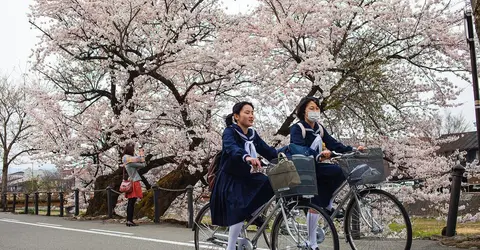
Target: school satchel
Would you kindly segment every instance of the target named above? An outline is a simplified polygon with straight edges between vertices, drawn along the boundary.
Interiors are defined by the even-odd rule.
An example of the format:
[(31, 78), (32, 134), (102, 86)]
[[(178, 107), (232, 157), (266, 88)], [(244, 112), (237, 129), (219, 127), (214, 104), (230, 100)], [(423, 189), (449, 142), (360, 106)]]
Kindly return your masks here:
[(126, 181), (125, 178), (125, 165), (123, 168), (123, 180), (120, 186), (119, 191), (123, 193), (129, 193), (133, 191), (133, 182), (127, 179)]
[(209, 186), (209, 190), (210, 192), (213, 190), (217, 176), (219, 166), (220, 162), (221, 154), (222, 156), (222, 151), (219, 151), (221, 152), (217, 152), (214, 156), (213, 159), (208, 168), (207, 175), (207, 181)]
[(268, 171), (268, 176), (273, 189), (279, 191), (283, 190), (287, 190), (297, 185), (301, 184), (300, 176), (299, 175), (293, 162), (287, 158), (287, 156), (283, 153), (279, 153), (278, 158), (278, 163)]

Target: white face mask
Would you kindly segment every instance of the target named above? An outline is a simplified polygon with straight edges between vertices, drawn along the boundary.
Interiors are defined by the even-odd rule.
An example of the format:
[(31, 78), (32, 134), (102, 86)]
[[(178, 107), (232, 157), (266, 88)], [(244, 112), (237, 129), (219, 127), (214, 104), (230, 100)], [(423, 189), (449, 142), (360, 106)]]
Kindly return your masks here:
[(320, 119), (320, 112), (316, 111), (309, 111), (307, 114), (307, 119), (312, 122), (318, 122)]

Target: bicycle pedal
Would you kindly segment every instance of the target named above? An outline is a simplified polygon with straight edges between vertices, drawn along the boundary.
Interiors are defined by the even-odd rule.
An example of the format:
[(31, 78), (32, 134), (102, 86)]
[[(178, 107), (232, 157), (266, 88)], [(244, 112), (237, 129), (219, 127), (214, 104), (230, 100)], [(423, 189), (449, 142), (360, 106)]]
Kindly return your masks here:
[(344, 219), (345, 218), (334, 218), (335, 221), (343, 223)]
[(205, 240), (208, 242), (212, 242), (216, 239), (214, 237), (210, 237)]
[(320, 244), (324, 242), (325, 238), (325, 234), (324, 230), (320, 228), (319, 230), (321, 231), (317, 231), (317, 244)]
[(253, 245), (251, 241), (245, 238), (242, 238), (237, 240), (237, 247), (235, 248), (240, 249), (242, 249), (240, 250), (246, 249), (248, 250), (253, 249)]

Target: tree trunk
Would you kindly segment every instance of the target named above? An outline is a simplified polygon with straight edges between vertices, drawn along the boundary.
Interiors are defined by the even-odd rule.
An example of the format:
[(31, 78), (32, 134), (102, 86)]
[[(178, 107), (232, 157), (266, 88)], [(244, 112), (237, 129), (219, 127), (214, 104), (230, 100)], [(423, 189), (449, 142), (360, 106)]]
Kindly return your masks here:
[[(97, 216), (104, 215), (108, 214), (107, 199), (107, 195), (106, 190), (102, 192), (95, 192), (93, 198), (89, 202), (87, 209), (86, 216)], [(110, 174), (97, 177), (94, 183), (94, 190), (105, 190), (107, 186), (111, 186), (113, 190), (119, 190), (120, 185), (122, 181), (122, 170), (124, 170), (120, 168)], [(112, 200), (114, 201), (112, 205), (114, 209), (119, 195), (112, 191)]]
[(0, 200), (1, 201), (3, 202), (3, 198), (5, 193), (7, 192), (8, 180), (8, 166), (5, 161), (3, 164), (2, 175), (1, 195)]
[[(162, 178), (156, 183), (158, 187), (162, 188), (173, 189), (183, 189), (190, 185), (195, 185), (199, 181), (202, 176), (206, 174), (206, 168), (204, 165), (204, 171), (200, 172), (198, 171), (191, 175), (186, 166), (182, 164)], [(143, 199), (136, 205), (135, 212), (135, 218), (141, 218), (146, 216), (153, 220), (154, 213), (153, 204), (153, 191), (147, 191), (144, 195)], [(165, 191), (160, 189), (158, 202), (160, 206), (160, 216), (162, 216), (170, 206), (171, 203), (181, 194), (187, 191), (175, 192), (169, 191)]]

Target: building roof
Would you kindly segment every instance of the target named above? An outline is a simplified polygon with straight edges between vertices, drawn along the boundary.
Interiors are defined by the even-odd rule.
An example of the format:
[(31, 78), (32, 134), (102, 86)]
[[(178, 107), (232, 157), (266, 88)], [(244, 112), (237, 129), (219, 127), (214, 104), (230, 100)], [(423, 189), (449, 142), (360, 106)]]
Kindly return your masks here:
[(26, 172), (22, 171), (18, 171), (10, 174), (8, 175), (18, 175), (21, 174), (22, 175)]
[(469, 132), (450, 134), (443, 135), (438, 139), (446, 139), (450, 137), (458, 137), (458, 139), (454, 141), (448, 142), (440, 145), (440, 149), (438, 151), (439, 153), (443, 153), (452, 152), (458, 149), (460, 151), (465, 151), (474, 149), (478, 150), (478, 148), (477, 135), (475, 131), (471, 132)]

